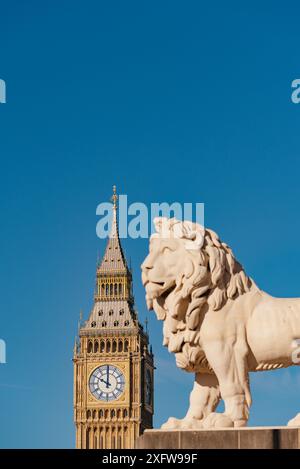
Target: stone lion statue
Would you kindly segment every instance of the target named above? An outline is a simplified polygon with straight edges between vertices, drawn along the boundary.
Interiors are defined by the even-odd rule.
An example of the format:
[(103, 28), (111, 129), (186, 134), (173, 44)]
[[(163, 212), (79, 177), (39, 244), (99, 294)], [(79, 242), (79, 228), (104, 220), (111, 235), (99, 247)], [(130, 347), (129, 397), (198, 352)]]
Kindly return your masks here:
[[(146, 290), (146, 298), (148, 309), (154, 309), (158, 319), (163, 321), (163, 343), (175, 356), (177, 367), (195, 374), (194, 386), (190, 396), (190, 405), (186, 416), (182, 419), (171, 418), (163, 425), (163, 429), (192, 428), (240, 427), (247, 425), (251, 401), (251, 396), (249, 384), (249, 371), (272, 370), (300, 363), (300, 299), (287, 299), (275, 298), (260, 290), (239, 264), (228, 245), (222, 242), (216, 233), (198, 224), (187, 221), (182, 222), (175, 219), (157, 218), (154, 221), (156, 232), (151, 236), (149, 253), (142, 265), (142, 280)], [(225, 410), (223, 414), (214, 412), (221, 398), (224, 400)], [(288, 424), (300, 426), (300, 413)]]

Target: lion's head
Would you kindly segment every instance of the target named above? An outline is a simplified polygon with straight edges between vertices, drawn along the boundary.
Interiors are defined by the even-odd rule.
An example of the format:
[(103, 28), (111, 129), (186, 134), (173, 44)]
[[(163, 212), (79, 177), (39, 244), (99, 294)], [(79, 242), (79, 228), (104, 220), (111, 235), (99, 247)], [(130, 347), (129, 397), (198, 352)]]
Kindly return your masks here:
[(204, 367), (209, 368), (207, 361), (199, 345), (199, 332), (204, 316), (208, 310), (219, 310), (231, 299), (248, 291), (252, 282), (245, 274), (241, 266), (235, 259), (229, 246), (221, 241), (215, 232), (209, 230), (198, 224), (187, 221), (181, 222), (174, 218), (155, 218), (154, 223), (156, 231), (151, 237), (149, 254), (142, 265), (142, 280), (146, 290), (146, 298), (148, 309), (154, 309), (158, 318), (164, 321), (164, 345), (168, 346), (169, 351), (176, 354), (176, 361), (178, 366), (188, 371), (197, 371)]

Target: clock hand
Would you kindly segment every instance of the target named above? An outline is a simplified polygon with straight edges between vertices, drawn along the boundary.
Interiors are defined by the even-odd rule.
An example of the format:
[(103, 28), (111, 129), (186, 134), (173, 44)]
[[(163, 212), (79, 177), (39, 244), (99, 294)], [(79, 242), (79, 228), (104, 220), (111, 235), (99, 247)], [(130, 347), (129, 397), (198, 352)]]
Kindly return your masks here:
[(106, 381), (103, 379), (99, 378), (99, 380), (105, 384), (106, 384), (107, 389), (109, 385), (110, 386), (112, 385), (107, 381)]
[(106, 387), (108, 388), (110, 386), (109, 379), (109, 365), (107, 365), (107, 380)]

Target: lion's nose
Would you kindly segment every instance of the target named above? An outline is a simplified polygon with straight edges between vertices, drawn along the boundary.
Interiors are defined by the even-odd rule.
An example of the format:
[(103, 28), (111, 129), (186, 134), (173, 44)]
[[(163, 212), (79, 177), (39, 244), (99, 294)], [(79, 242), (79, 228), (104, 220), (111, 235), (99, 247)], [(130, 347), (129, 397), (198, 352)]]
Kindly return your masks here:
[(152, 264), (149, 263), (149, 261), (148, 256), (142, 264), (141, 266), (142, 272), (142, 282), (145, 287), (148, 282), (148, 276), (149, 272), (152, 268)]
[(151, 262), (150, 263), (149, 255), (144, 261), (141, 266), (142, 271), (145, 272), (146, 272), (153, 268), (153, 266)]

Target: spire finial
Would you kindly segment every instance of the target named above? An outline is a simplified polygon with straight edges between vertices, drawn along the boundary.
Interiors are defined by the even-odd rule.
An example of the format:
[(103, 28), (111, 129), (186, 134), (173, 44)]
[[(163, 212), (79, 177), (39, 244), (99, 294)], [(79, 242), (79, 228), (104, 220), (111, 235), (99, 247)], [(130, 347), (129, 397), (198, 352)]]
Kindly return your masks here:
[(116, 192), (116, 185), (113, 185), (113, 194), (111, 198), (111, 201), (112, 199), (114, 209), (118, 208), (117, 207), (117, 204), (118, 196)]
[(148, 319), (146, 315), (145, 324), (145, 329), (147, 335), (148, 333)]

